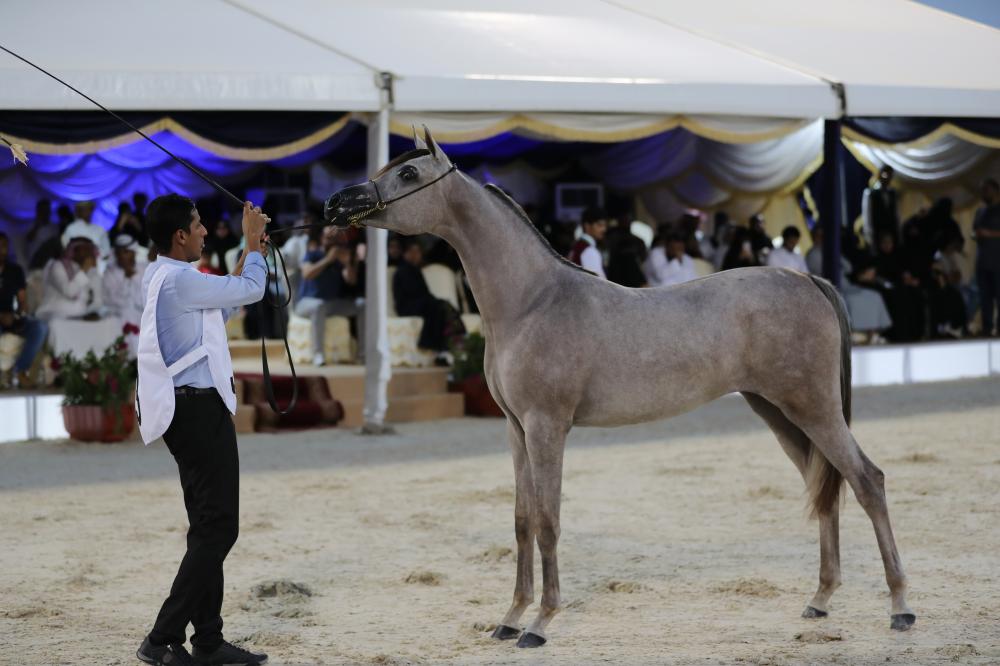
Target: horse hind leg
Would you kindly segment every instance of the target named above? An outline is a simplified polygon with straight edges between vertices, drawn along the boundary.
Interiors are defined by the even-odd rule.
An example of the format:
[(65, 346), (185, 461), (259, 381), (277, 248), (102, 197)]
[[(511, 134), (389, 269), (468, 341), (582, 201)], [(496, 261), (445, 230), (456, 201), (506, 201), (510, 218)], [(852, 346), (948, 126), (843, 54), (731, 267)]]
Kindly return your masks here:
[(861, 450), (845, 421), (838, 412), (823, 417), (802, 412), (792, 414), (792, 420), (800, 426), (827, 459), (843, 476), (851, 487), (857, 499), (872, 522), (885, 571), (886, 581), (891, 595), (891, 628), (900, 631), (908, 630), (915, 622), (916, 617), (906, 602), (907, 582), (891, 528), (884, 486), (884, 474)]
[[(830, 598), (841, 583), (841, 575), (839, 541), (839, 501), (832, 501), (816, 511), (820, 529), (820, 565), (818, 590), (801, 615), (805, 618), (822, 618), (828, 615)], [(761, 396), (753, 393), (742, 393), (750, 406), (768, 425), (774, 433), (783, 449), (795, 465), (808, 485), (817, 458), (811, 455), (812, 445), (805, 433), (787, 418), (779, 408)]]
[(535, 533), (533, 525), (534, 501), (534, 486), (524, 438), (524, 432), (519, 424), (508, 418), (507, 433), (514, 463), (516, 487), (515, 496), (515, 532), (517, 544), (516, 571), (516, 579), (512, 605), (494, 631), (492, 637), (499, 640), (507, 640), (517, 638), (521, 635), (519, 621), (524, 612), (534, 602), (534, 553)]

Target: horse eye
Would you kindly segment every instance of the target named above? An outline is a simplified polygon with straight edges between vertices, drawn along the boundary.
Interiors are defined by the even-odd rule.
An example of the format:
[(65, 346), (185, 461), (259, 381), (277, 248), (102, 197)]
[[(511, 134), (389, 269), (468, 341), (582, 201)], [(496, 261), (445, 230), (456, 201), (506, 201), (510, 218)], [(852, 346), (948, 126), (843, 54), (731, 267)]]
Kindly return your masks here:
[(408, 166), (401, 169), (398, 173), (401, 180), (407, 181), (411, 181), (416, 179), (418, 175), (418, 170), (411, 166)]

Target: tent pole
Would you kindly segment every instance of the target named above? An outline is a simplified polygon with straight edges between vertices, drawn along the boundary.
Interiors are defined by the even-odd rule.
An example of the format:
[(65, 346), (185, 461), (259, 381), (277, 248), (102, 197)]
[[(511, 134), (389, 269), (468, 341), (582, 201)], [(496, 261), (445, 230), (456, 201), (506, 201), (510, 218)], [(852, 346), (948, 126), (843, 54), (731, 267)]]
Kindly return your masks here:
[[(367, 253), (366, 262), (365, 345), (364, 430), (373, 433), (383, 432), (385, 428), (384, 421), (388, 405), (387, 388), (391, 373), (387, 326), (387, 230), (366, 226)], [(386, 72), (379, 74), (378, 82), (381, 89), (381, 107), (377, 114), (371, 114), (367, 135), (368, 145), (367, 160), (369, 175), (373, 175), (388, 162), (390, 109), (392, 105), (392, 75)]]
[(824, 120), (824, 157), (825, 183), (820, 204), (820, 220), (823, 230), (823, 275), (838, 288), (841, 284), (841, 240), (844, 211), (844, 185), (843, 170), (840, 157), (841, 129), (840, 120)]

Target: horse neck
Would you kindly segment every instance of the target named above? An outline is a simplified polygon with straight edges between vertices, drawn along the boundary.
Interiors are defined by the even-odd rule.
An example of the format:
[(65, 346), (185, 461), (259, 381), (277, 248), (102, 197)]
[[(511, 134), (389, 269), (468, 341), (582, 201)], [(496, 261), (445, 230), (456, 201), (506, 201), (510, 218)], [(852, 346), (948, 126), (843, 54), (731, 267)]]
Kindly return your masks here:
[(561, 269), (565, 268), (521, 218), (504, 203), (472, 181), (463, 179), (463, 185), (455, 189), (449, 208), (451, 215), (442, 219), (434, 232), (453, 246), (460, 257), (481, 314), (487, 323), (496, 323), (506, 320), (518, 320), (526, 309), (530, 308), (538, 293), (556, 279)]

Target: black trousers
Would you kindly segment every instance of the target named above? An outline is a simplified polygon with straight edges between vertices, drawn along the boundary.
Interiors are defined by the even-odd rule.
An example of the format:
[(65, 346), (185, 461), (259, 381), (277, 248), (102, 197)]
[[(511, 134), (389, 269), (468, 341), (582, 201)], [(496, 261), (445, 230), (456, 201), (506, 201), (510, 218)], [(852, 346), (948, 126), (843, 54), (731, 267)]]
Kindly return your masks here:
[(156, 644), (184, 643), (188, 623), (193, 624), (192, 644), (208, 651), (214, 650), (222, 641), (223, 562), (238, 536), (239, 468), (236, 436), (232, 419), (221, 398), (214, 392), (193, 395), (177, 394), (173, 421), (163, 437), (177, 463), (189, 522), (187, 548), (169, 594), (163, 604), (149, 638)]

